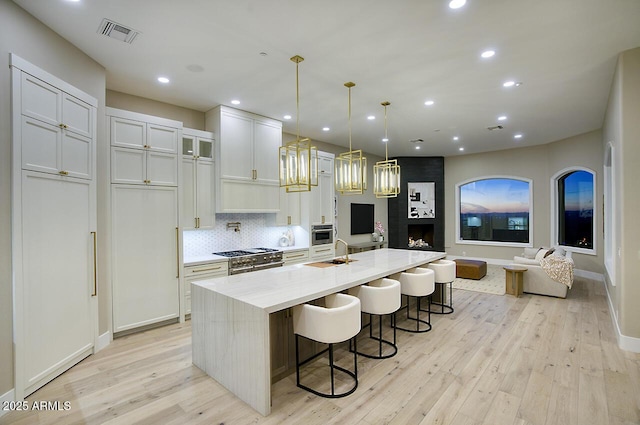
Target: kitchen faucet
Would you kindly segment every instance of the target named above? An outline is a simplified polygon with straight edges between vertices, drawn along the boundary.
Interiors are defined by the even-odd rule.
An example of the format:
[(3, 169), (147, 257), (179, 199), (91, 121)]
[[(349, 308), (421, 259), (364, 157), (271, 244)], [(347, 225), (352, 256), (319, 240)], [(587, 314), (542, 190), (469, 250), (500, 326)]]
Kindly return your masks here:
[(345, 264), (347, 264), (349, 263), (348, 252), (348, 244), (343, 240), (339, 238), (337, 238), (335, 244), (335, 248), (337, 249), (339, 241), (340, 242), (342, 242), (344, 244), (345, 248)]

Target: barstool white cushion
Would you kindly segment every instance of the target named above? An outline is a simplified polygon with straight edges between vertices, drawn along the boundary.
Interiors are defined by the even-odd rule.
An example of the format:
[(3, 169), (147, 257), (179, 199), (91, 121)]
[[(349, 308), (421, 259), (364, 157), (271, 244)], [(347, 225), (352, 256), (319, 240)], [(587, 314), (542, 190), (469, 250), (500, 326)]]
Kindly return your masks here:
[(325, 307), (308, 304), (293, 306), (294, 333), (322, 343), (334, 343), (346, 341), (359, 333), (361, 325), (360, 300), (356, 297), (345, 294), (337, 293), (325, 297)]
[(399, 281), (388, 278), (384, 278), (370, 282), (366, 285), (362, 285), (349, 290), (349, 294), (358, 297), (361, 303), (361, 312), (379, 315), (390, 314), (398, 310), (401, 304), (401, 285)]
[[(351, 288), (348, 294), (356, 296), (360, 299), (362, 312), (369, 314), (369, 323), (364, 326), (369, 328), (369, 338), (378, 341), (378, 348), (376, 354), (372, 354), (370, 349), (359, 351), (357, 353), (368, 358), (379, 359), (383, 359), (392, 357), (397, 353), (396, 336), (396, 330), (394, 324), (394, 318), (392, 315), (391, 322), (393, 329), (393, 341), (384, 340), (382, 328), (383, 323), (382, 316), (388, 314), (393, 314), (401, 307), (401, 286), (399, 281), (387, 278), (383, 278), (367, 283), (369, 284)], [(378, 336), (373, 336), (373, 315), (378, 316)], [(383, 354), (383, 344), (392, 348)]]
[[(401, 294), (410, 297), (412, 296), (417, 298), (416, 303), (416, 317), (410, 317), (409, 312), (409, 300), (407, 297), (407, 319), (416, 321), (416, 330), (406, 328), (396, 327), (401, 330), (417, 333), (427, 332), (431, 329), (430, 318), (430, 307), (428, 311), (429, 317), (427, 321), (420, 319), (420, 304), (421, 298), (430, 296), (435, 290), (434, 271), (429, 269), (418, 267), (390, 276), (400, 281), (401, 287)], [(420, 323), (427, 325), (427, 329), (420, 329)]]
[(454, 312), (452, 300), (452, 283), (455, 279), (456, 275), (456, 262), (449, 260), (442, 259), (435, 261), (428, 264), (428, 268), (435, 272), (435, 283), (444, 286), (449, 285), (448, 303), (447, 300), (446, 289), (442, 288), (440, 292), (439, 302), (433, 302), (433, 304), (441, 306), (441, 311), (434, 310), (433, 313), (438, 314), (450, 314)]
[(454, 261), (441, 259), (430, 263), (426, 266), (430, 269), (434, 271), (435, 275), (435, 283), (447, 283), (451, 282), (455, 280), (456, 272), (456, 264)]
[[(344, 397), (354, 392), (358, 387), (357, 368), (357, 353), (354, 348), (353, 367), (353, 372), (335, 364), (334, 357), (333, 344), (353, 339), (354, 347), (356, 346), (355, 337), (361, 329), (361, 319), (360, 300), (356, 297), (345, 294), (337, 293), (325, 297), (325, 307), (308, 304), (294, 306), (293, 311), (296, 359), (296, 378), (297, 386), (319, 396), (330, 398)], [(300, 367), (328, 351), (329, 355), (330, 383), (330, 392), (321, 392), (301, 383)], [(328, 344), (328, 348), (302, 361), (299, 357), (299, 341), (300, 337)], [(341, 393), (336, 393), (334, 375), (336, 370), (342, 372), (352, 379), (353, 385)]]
[(433, 293), (435, 289), (435, 275), (433, 270), (418, 267), (399, 273), (392, 275), (391, 278), (399, 280), (401, 287), (401, 293), (404, 295), (420, 297), (427, 296)]

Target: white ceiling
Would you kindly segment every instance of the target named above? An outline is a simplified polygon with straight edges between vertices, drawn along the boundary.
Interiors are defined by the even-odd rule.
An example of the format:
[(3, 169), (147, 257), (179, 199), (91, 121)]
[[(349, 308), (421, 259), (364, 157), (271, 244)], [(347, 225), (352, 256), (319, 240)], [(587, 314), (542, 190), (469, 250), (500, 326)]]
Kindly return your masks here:
[[(306, 59), (300, 65), (300, 134), (314, 139), (348, 147), (348, 92), (343, 83), (352, 80), (352, 147), (384, 156), (384, 126), (382, 101), (388, 101), (389, 156), (436, 155), (458, 155), (461, 145), (465, 154), (546, 143), (601, 128), (618, 52), (640, 46), (640, 0), (469, 0), (464, 8), (451, 10), (447, 0), (108, 0), (47, 0), (13, 0), (107, 69), (107, 88), (201, 111), (239, 99), (239, 108), (281, 120), (286, 113), (295, 116), (284, 124), (287, 132), (296, 134), (295, 64), (288, 59), (297, 53)], [(104, 17), (142, 32), (131, 45), (101, 35), (96, 32)], [(498, 123), (498, 115), (507, 115), (503, 130), (486, 130)], [(497, 52), (493, 59), (480, 59), (480, 53), (490, 48)], [(501, 84), (508, 79), (524, 83), (520, 87), (504, 88)], [(170, 85), (160, 85), (155, 79), (161, 75), (171, 78)], [(422, 150), (416, 151), (410, 139), (423, 139)], [(188, 70), (195, 65), (203, 68), (199, 73)], [(424, 106), (427, 99), (435, 100), (434, 106)], [(513, 136), (518, 132), (524, 136), (517, 141)]]

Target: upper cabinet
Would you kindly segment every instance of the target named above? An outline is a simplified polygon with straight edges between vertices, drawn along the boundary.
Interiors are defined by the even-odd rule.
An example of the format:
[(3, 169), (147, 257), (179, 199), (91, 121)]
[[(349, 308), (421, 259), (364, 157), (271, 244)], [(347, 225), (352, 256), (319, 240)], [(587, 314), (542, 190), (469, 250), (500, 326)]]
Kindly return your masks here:
[(92, 161), (94, 145), (95, 108), (83, 101), (41, 80), (26, 73), (22, 73), (20, 82), (22, 94), (20, 105), (21, 115), (20, 131), (22, 139), (22, 169), (87, 179), (92, 179), (93, 173)]
[(206, 113), (206, 127), (218, 135), (217, 151), (216, 212), (277, 212), (279, 208), (279, 189), (278, 162), (279, 148), (282, 143), (282, 122), (221, 105)]
[(138, 184), (166, 186), (178, 186), (178, 141), (182, 123), (174, 121), (131, 112), (107, 108), (107, 114), (109, 118), (111, 145), (111, 183)]
[(318, 151), (318, 167), (319, 171), (318, 182), (318, 188), (313, 188), (310, 194), (310, 224), (326, 224), (334, 222), (335, 210), (334, 168), (334, 154)]
[(215, 224), (214, 191), (214, 159), (213, 154), (215, 141), (213, 133), (184, 128), (182, 138), (182, 210), (181, 219), (183, 229), (197, 229), (212, 228)]

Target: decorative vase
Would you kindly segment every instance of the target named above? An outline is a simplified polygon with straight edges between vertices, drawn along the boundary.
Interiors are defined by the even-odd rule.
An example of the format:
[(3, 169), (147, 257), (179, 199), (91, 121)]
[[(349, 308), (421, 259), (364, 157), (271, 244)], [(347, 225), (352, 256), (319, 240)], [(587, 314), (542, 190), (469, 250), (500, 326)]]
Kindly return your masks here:
[(372, 233), (372, 241), (375, 242), (379, 241), (379, 235), (376, 233)]

